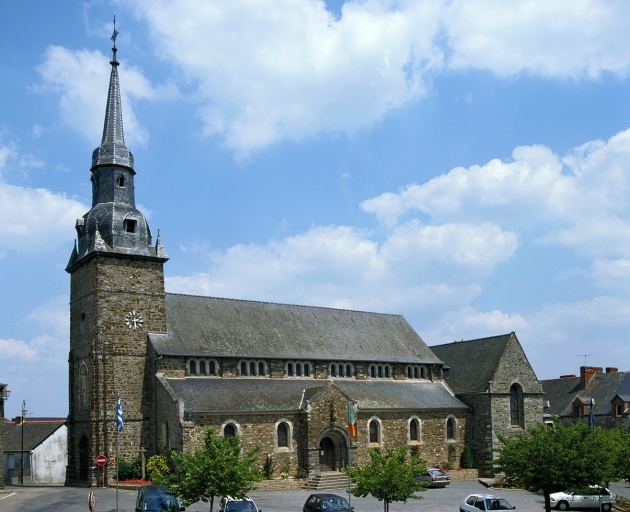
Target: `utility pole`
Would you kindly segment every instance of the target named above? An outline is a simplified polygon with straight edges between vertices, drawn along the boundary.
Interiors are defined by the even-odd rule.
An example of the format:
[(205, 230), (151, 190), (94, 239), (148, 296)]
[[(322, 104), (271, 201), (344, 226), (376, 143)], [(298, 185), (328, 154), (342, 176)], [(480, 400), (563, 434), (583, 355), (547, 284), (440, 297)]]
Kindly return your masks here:
[(25, 405), (25, 400), (23, 400), (22, 405), (22, 409), (21, 414), (22, 412), (21, 423), (21, 455), (20, 460), (21, 464), (20, 473), (20, 484), (23, 485), (24, 463), (24, 424), (25, 418), (27, 411)]

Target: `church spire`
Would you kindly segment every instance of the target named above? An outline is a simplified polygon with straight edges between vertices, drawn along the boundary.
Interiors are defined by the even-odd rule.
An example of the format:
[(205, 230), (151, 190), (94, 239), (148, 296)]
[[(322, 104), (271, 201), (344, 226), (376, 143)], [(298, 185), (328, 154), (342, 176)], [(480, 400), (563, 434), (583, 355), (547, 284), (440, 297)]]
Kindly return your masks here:
[(117, 69), (119, 65), (116, 54), (117, 53), (116, 40), (118, 33), (115, 26), (115, 14), (114, 16), (114, 29), (111, 38), (113, 42), (112, 50), (113, 54), (112, 59), (110, 63), (112, 67), (111, 72), (103, 132), (102, 141), (100, 146), (94, 150), (92, 157), (92, 168), (101, 165), (109, 165), (113, 164), (127, 167), (133, 170), (134, 164), (133, 155), (125, 145), (124, 137), (119, 79)]

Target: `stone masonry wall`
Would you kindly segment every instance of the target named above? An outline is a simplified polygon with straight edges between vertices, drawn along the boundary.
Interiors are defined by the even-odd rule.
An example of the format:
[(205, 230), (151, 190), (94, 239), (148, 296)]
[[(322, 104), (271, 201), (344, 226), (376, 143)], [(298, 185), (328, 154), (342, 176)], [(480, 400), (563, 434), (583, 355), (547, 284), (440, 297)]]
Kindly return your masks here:
[[(115, 413), (117, 394), (121, 395), (125, 419), (124, 431), (119, 435), (119, 457), (128, 460), (138, 457), (141, 449), (149, 445), (154, 435), (151, 419), (153, 404), (149, 375), (145, 366), (147, 345), (147, 331), (164, 332), (166, 328), (162, 262), (111, 256), (97, 255), (73, 271), (71, 279), (71, 301), (70, 404), (68, 431), (69, 458), (67, 476), (67, 482), (78, 481), (80, 476), (79, 443), (82, 434), (87, 437), (89, 446), (87, 458), (92, 474), (88, 476), (88, 483), (102, 485), (113, 478), (114, 468), (107, 466), (103, 469), (93, 467), (97, 454), (103, 454), (109, 458), (114, 456), (116, 439)], [(81, 380), (80, 369), (83, 364), (88, 368), (88, 401), (81, 396)]]

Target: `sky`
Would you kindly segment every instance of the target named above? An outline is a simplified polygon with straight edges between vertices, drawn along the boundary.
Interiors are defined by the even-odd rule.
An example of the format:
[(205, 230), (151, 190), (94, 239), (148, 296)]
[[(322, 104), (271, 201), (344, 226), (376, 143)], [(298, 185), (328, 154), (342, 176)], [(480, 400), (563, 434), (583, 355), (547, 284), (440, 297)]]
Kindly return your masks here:
[(65, 416), (68, 410), (69, 276), (64, 270), (73, 246), (75, 220), (89, 210), (91, 152), (100, 144), (110, 68), (112, 21), (115, 12), (125, 140), (135, 159), (136, 201), (155, 234), (158, 228), (170, 259), (165, 265), (165, 290), (171, 292), (402, 314), (429, 346), (515, 332), (540, 380), (578, 373), (582, 364), (630, 370), (630, 29), (630, 12), (623, 1), (343, 0), (94, 0), (0, 0), (0, 381), (12, 388), (4, 416), (18, 416), (24, 400), (29, 416)]

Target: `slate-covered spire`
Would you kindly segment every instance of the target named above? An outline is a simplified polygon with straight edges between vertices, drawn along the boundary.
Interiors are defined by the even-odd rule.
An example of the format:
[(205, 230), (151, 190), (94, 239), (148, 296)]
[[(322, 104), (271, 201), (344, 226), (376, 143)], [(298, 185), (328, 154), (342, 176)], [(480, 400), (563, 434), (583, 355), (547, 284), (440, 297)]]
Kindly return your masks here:
[(76, 222), (77, 239), (78, 243), (72, 253), (66, 270), (71, 273), (82, 264), (92, 254), (110, 254), (125, 255), (136, 258), (148, 258), (163, 262), (169, 259), (160, 238), (153, 244), (150, 229), (143, 214), (135, 207), (135, 176), (133, 156), (125, 145), (123, 132), (120, 87), (117, 69), (119, 64), (116, 57), (116, 42), (117, 32), (114, 19), (112, 66), (105, 116), (103, 135), (101, 145), (93, 152), (91, 172), (92, 190), (92, 209)]
[(128, 167), (133, 169), (134, 165), (133, 155), (125, 145), (123, 127), (120, 88), (118, 73), (118, 67), (116, 41), (118, 33), (115, 27), (115, 17), (114, 19), (114, 30), (111, 38), (113, 42), (112, 50), (113, 54), (112, 59), (110, 63), (112, 67), (111, 72), (103, 132), (102, 141), (100, 146), (94, 150), (92, 157), (92, 168), (101, 165), (109, 165), (114, 164)]

